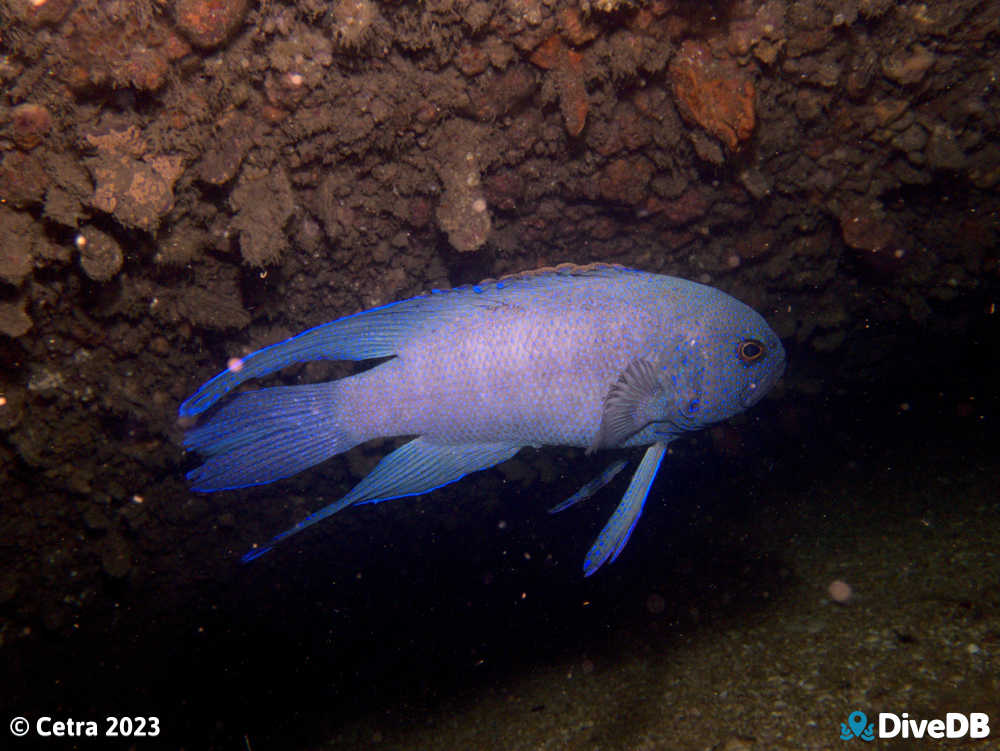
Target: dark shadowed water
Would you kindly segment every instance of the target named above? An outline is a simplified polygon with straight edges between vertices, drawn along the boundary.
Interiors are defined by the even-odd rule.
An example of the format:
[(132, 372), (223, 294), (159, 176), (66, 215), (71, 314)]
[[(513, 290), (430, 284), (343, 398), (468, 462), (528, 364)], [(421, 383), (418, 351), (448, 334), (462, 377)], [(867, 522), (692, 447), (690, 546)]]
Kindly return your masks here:
[[(837, 748), (1000, 749), (1000, 252), (1000, 3), (975, 0), (704, 0), (475, 1), (304, 0), (8, 0), (0, 15), (0, 748), (291, 750), (799, 751)], [(514, 459), (422, 497), (350, 508), (244, 566), (245, 552), (347, 492), (394, 443), (369, 444), (270, 486), (208, 494), (192, 493), (184, 478), (201, 460), (184, 449), (179, 404), (228, 363), (313, 326), (396, 300), (541, 267), (609, 262), (717, 286), (759, 311), (782, 339), (789, 365), (779, 385), (751, 411), (672, 443), (642, 517), (620, 559), (585, 579), (582, 560), (623, 495), (640, 450), (523, 449)], [(354, 364), (309, 362), (267, 377), (264, 386), (341, 379)], [(587, 503), (547, 514), (617, 457), (629, 468)], [(952, 718), (978, 730), (932, 740), (927, 722)]]

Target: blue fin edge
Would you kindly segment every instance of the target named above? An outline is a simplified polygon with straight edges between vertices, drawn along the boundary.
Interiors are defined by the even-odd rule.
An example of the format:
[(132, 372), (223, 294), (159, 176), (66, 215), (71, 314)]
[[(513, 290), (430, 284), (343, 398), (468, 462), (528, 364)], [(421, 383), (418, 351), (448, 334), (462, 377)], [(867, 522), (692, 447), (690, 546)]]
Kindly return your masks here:
[(620, 503), (586, 555), (583, 566), (584, 577), (592, 576), (605, 562), (614, 562), (625, 546), (642, 512), (646, 499), (666, 452), (667, 443), (657, 442), (648, 448), (627, 489)]
[(627, 464), (627, 460), (620, 460), (611, 464), (599, 475), (586, 484), (566, 500), (548, 510), (548, 514), (556, 514), (588, 499), (612, 481)]
[(486, 469), (509, 459), (519, 451), (522, 446), (511, 444), (478, 444), (470, 446), (433, 445), (419, 436), (385, 456), (375, 468), (343, 497), (311, 514), (275, 537), (265, 545), (247, 552), (241, 559), (244, 564), (263, 555), (283, 540), (352, 505), (359, 503), (374, 503), (425, 494), (458, 481), (468, 474)]

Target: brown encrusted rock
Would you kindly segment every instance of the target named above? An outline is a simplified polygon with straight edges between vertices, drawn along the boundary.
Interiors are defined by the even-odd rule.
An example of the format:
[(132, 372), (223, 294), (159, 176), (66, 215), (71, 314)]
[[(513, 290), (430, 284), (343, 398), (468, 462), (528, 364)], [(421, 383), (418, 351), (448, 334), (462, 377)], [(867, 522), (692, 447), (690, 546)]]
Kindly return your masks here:
[(524, 199), (525, 189), (525, 180), (515, 171), (509, 170), (492, 175), (485, 180), (485, 193), (489, 204), (503, 211), (514, 211)]
[(614, 151), (624, 148), (634, 151), (640, 151), (652, 138), (652, 122), (647, 118), (641, 116), (635, 106), (625, 100), (616, 104), (610, 124), (610, 136), (611, 144), (605, 143), (605, 148), (617, 146)]
[(247, 9), (247, 0), (178, 0), (175, 11), (178, 27), (183, 34), (195, 45), (202, 48), (213, 48), (226, 41), (242, 22)]
[(204, 181), (214, 185), (221, 185), (230, 181), (236, 174), (246, 154), (254, 142), (254, 134), (257, 123), (248, 116), (240, 112), (234, 112), (225, 116), (218, 125), (218, 134), (213, 140), (213, 146), (202, 157), (197, 169), (198, 176)]
[(81, 165), (77, 156), (71, 152), (49, 152), (47, 160), (48, 168), (53, 180), (45, 195), (43, 212), (44, 218), (75, 229), (85, 214), (84, 203), (88, 201), (93, 193), (93, 185), (86, 169)]
[(469, 44), (465, 44), (458, 52), (455, 58), (455, 64), (464, 75), (471, 77), (478, 75), (486, 70), (488, 63), (488, 58), (481, 46)]
[(670, 65), (670, 77), (682, 114), (718, 138), (732, 150), (738, 149), (741, 142), (749, 138), (755, 126), (754, 85), (750, 78), (731, 60), (722, 61), (714, 59), (706, 44), (689, 40), (684, 43)]
[(216, 290), (209, 290), (194, 288), (187, 290), (177, 301), (177, 310), (183, 318), (196, 326), (202, 326), (209, 329), (243, 329), (250, 325), (250, 315), (239, 299), (239, 290), (234, 283), (225, 289), (225, 294), (221, 294)]
[(905, 267), (909, 261), (906, 248), (910, 243), (905, 232), (888, 217), (878, 201), (857, 200), (845, 206), (840, 212), (840, 228), (844, 238), (844, 243), (856, 251), (855, 258), (868, 269), (880, 275), (891, 275), (897, 273)]
[(689, 188), (678, 198), (672, 201), (665, 201), (662, 214), (675, 224), (686, 224), (708, 213), (709, 203), (703, 191), (696, 188)]
[(230, 227), (239, 235), (240, 247), (244, 260), (252, 266), (261, 266), (276, 263), (289, 245), (284, 228), (294, 212), (295, 202), (290, 183), (283, 169), (275, 168), (272, 172), (254, 175), (243, 173), (230, 198), (230, 203), (237, 213)]
[(157, 237), (158, 251), (153, 259), (158, 263), (181, 266), (186, 264), (201, 255), (202, 249), (210, 244), (210, 237), (208, 233), (191, 221), (182, 220), (172, 224), (168, 232)]
[(173, 186), (182, 171), (182, 159), (176, 156), (162, 156), (138, 160), (124, 153), (107, 152), (84, 162), (90, 171), (96, 186), (89, 202), (93, 207), (113, 215), (124, 225), (148, 231), (154, 230), (162, 218), (173, 206)]
[(75, 0), (31, 0), (9, 0), (9, 7), (15, 16), (32, 27), (38, 27), (43, 25), (56, 24), (63, 20), (74, 4)]
[(76, 243), (80, 253), (80, 262), (82, 268), (88, 277), (97, 282), (109, 281), (121, 270), (124, 258), (121, 247), (114, 238), (100, 230), (93, 227), (85, 227), (77, 237)]
[(31, 272), (33, 267), (32, 256), (33, 235), (32, 230), (33, 219), (30, 215), (0, 207), (0, 279), (12, 285), (19, 285)]
[(517, 65), (510, 68), (500, 75), (491, 76), (487, 75), (476, 88), (470, 91), (468, 113), (480, 121), (493, 121), (515, 110), (533, 95), (536, 87), (536, 81), (533, 73), (526, 65)]
[(176, 308), (181, 317), (194, 325), (212, 329), (225, 330), (246, 328), (252, 319), (240, 300), (238, 287), (234, 283), (225, 287), (223, 294), (216, 289), (189, 288), (176, 301)]
[(376, 25), (380, 17), (377, 5), (371, 0), (335, 0), (332, 6), (333, 37), (340, 47), (348, 49), (360, 49), (371, 39)]
[(22, 296), (19, 300), (12, 302), (0, 302), (0, 333), (13, 338), (26, 334), (31, 328), (33, 324), (30, 318), (25, 311), (26, 297)]
[(165, 83), (170, 67), (169, 61), (163, 49), (147, 49), (139, 46), (134, 49), (118, 70), (118, 76), (140, 90), (155, 91)]
[(452, 247), (461, 252), (475, 251), (484, 244), (491, 230), (491, 221), (482, 184), (479, 156), (473, 146), (476, 141), (473, 133), (463, 133), (457, 124), (446, 131), (441, 139), (439, 148), (444, 152), (444, 157), (436, 167), (445, 188), (436, 211), (439, 226), (445, 231)]
[(567, 50), (564, 63), (556, 71), (560, 107), (567, 133), (573, 137), (579, 136), (585, 126), (589, 109), (589, 103), (585, 86), (583, 62), (582, 54), (572, 50)]
[(699, 158), (713, 165), (720, 166), (724, 164), (725, 160), (725, 155), (718, 141), (712, 138), (703, 131), (699, 130), (691, 130), (688, 134), (689, 140)]
[(77, 227), (85, 214), (83, 206), (94, 192), (94, 186), (87, 171), (80, 162), (76, 154), (65, 151), (49, 152), (46, 161), (49, 172), (52, 176), (52, 184), (45, 193), (44, 214), (45, 218), (68, 227)]
[(474, 191), (460, 190), (446, 191), (437, 209), (436, 214), (439, 224), (447, 235), (451, 245), (460, 252), (476, 251), (485, 243), (491, 229), (491, 221), (484, 196), (475, 196)]
[(355, 223), (354, 211), (344, 200), (351, 194), (355, 172), (345, 167), (339, 169), (333, 168), (327, 171), (318, 188), (305, 195), (304, 202), (310, 211), (319, 221), (329, 240), (336, 241), (351, 230)]
[(12, 115), (11, 126), (12, 138), (19, 148), (30, 150), (36, 147), (45, 137), (51, 128), (52, 120), (50, 113), (45, 107), (32, 103), (24, 103), (14, 108)]
[(567, 47), (558, 34), (553, 34), (538, 46), (530, 56), (530, 62), (542, 69), (552, 71), (559, 96), (559, 103), (567, 133), (573, 137), (580, 135), (584, 128), (589, 110), (589, 104), (586, 89), (582, 54)]
[(651, 199), (647, 204), (647, 210), (651, 213), (660, 213), (673, 225), (684, 225), (704, 215), (708, 210), (709, 204), (703, 192), (696, 188), (688, 188), (682, 195), (672, 200)]
[(36, 234), (32, 248), (32, 254), (35, 267), (40, 268), (51, 266), (59, 266), (67, 264), (72, 260), (72, 247), (64, 243), (52, 241), (40, 231)]
[(146, 150), (146, 145), (142, 130), (134, 124), (126, 125), (118, 121), (113, 121), (109, 124), (102, 124), (92, 131), (86, 132), (85, 139), (88, 144), (99, 152), (111, 152), (124, 154), (136, 158), (141, 158)]
[[(759, 58), (766, 58), (781, 45), (785, 43), (785, 32), (784, 28), (786, 5), (782, 0), (769, 0), (754, 10), (754, 15), (735, 19), (730, 22), (727, 49), (732, 55), (745, 56), (753, 49)], [(762, 48), (757, 50), (758, 45)]]
[(608, 201), (636, 205), (643, 201), (647, 194), (647, 186), (654, 172), (654, 166), (649, 160), (641, 156), (614, 160), (602, 170), (599, 180), (599, 188), (602, 198)]
[(925, 74), (933, 65), (936, 58), (932, 53), (920, 44), (915, 44), (910, 52), (901, 52), (890, 56), (883, 60), (882, 65), (883, 72), (888, 78), (901, 85), (910, 85), (920, 82)]
[(557, 12), (557, 19), (560, 30), (567, 42), (575, 46), (582, 46), (596, 38), (600, 32), (600, 26), (591, 18), (585, 17), (577, 7), (564, 7)]
[(874, 202), (870, 203), (859, 201), (846, 206), (839, 216), (844, 242), (853, 249), (878, 253), (890, 247), (896, 232), (893, 223), (887, 219), (880, 205)]
[(0, 164), (0, 201), (17, 209), (39, 204), (42, 200), (49, 182), (48, 176), (41, 161), (35, 155), (12, 150), (6, 154)]
[[(132, 2), (128, 3), (73, 3), (77, 6), (61, 26), (52, 44), (53, 70), (56, 76), (76, 91), (85, 91), (95, 86), (133, 87), (154, 92), (165, 83), (171, 60), (182, 54), (183, 47), (161, 15), (150, 12), (149, 3)], [(53, 1), (46, 0), (45, 6)]]
[(185, 321), (195, 326), (219, 330), (242, 329), (250, 324), (251, 317), (242, 302), (239, 280), (239, 269), (231, 265), (222, 265), (193, 263), (194, 279), (190, 286), (155, 287), (148, 292), (153, 301), (149, 308), (151, 314), (158, 319), (175, 326)]
[(932, 130), (926, 150), (927, 164), (936, 169), (963, 170), (968, 164), (968, 159), (958, 142), (953, 131), (945, 125), (935, 125)]

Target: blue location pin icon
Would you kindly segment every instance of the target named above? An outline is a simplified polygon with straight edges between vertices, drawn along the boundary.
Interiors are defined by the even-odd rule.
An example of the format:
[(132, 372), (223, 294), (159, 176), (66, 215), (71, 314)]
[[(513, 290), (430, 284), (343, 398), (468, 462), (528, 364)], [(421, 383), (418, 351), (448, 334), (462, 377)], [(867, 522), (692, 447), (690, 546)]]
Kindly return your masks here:
[(867, 723), (867, 719), (865, 714), (859, 711), (855, 711), (850, 714), (848, 718), (848, 724), (856, 737), (861, 737)]

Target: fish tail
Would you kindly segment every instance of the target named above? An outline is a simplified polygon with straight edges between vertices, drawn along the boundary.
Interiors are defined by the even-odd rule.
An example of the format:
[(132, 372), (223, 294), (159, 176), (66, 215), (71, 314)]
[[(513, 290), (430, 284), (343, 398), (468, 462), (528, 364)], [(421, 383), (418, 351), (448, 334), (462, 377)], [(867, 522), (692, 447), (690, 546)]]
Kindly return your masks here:
[(204, 423), (187, 431), (184, 438), (184, 448), (198, 452), (206, 459), (204, 464), (188, 473), (187, 477), (194, 491), (209, 492), (266, 484), (292, 475), (347, 450), (367, 439), (351, 428), (350, 405), (341, 381), (315, 384), (275, 387), (239, 394)]

